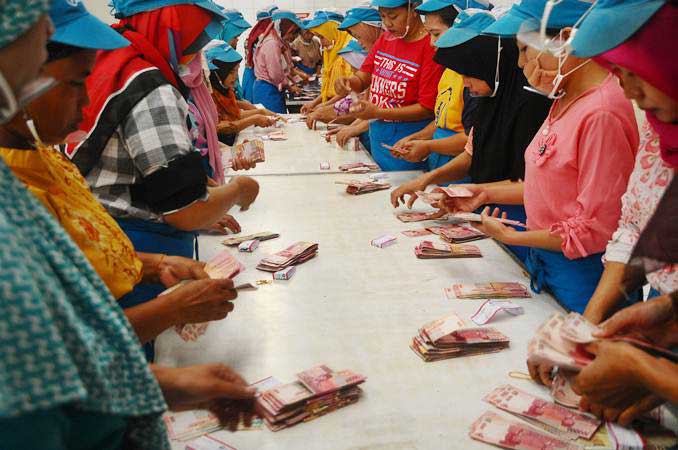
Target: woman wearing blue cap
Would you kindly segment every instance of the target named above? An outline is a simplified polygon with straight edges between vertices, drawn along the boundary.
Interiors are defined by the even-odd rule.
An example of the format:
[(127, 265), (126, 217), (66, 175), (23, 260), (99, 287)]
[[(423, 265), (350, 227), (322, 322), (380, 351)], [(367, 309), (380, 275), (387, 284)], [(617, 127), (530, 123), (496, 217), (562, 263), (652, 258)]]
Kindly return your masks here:
[(298, 89), (291, 81), (291, 74), (294, 66), (291, 55), (290, 43), (295, 40), (303, 26), (300, 20), (293, 12), (284, 10), (276, 10), (272, 16), (272, 22), (262, 36), (254, 54), (254, 65), (256, 79), (253, 90), (253, 103), (262, 104), (268, 109), (276, 113), (286, 113), (285, 90), (298, 93)]
[[(519, 27), (517, 36), (525, 74), (532, 87), (555, 101), (545, 121), (524, 153), (525, 174), (524, 182), (476, 189), (475, 207), (482, 203), (525, 204), (528, 231), (518, 233), (488, 215), (480, 228), (499, 241), (509, 245), (529, 247), (527, 265), (532, 277), (532, 287), (537, 292), (547, 288), (567, 309), (583, 313), (603, 272), (602, 254), (616, 226), (620, 212), (620, 201), (630, 175), (638, 143), (638, 131), (632, 106), (624, 97), (618, 82), (601, 67), (590, 60), (572, 56), (566, 45), (572, 26), (590, 7), (591, 3), (580, 1), (564, 1), (550, 14), (549, 29), (555, 28), (547, 41), (542, 40), (539, 31)], [(539, 20), (541, 14), (525, 7), (524, 12)]]
[[(470, 129), (469, 121), (472, 117), (475, 104), (472, 97), (465, 93), (463, 77), (450, 69), (445, 69), (439, 83), (435, 111), (435, 120), (422, 130), (414, 134), (401, 139), (394, 147), (392, 154), (411, 162), (427, 161), (429, 172), (444, 165), (457, 155), (463, 152), (467, 139), (466, 131)], [(439, 0), (429, 0), (418, 7), (417, 11), (425, 17), (424, 24), (431, 37), (432, 46), (453, 24), (458, 14), (458, 8), (463, 7), (464, 1), (459, 5)], [(466, 123), (462, 123), (464, 118)]]
[(291, 45), (291, 46), (299, 60), (299, 62), (295, 66), (304, 73), (308, 77), (315, 75), (320, 67), (322, 62), (322, 51), (319, 39), (315, 37), (313, 33), (307, 29), (302, 29), (299, 35)]
[(363, 100), (358, 104), (356, 116), (361, 119), (370, 120), (370, 136), (372, 155), (383, 171), (425, 169), (425, 163), (412, 163), (393, 157), (388, 148), (404, 137), (419, 131), (429, 124), (432, 117), (437, 95), (437, 87), (443, 68), (433, 61), (434, 51), (430, 44), (430, 39), (415, 8), (418, 2), (407, 0), (374, 0), (371, 5), (379, 7), (384, 26), (387, 30), (374, 45), (360, 72), (352, 77), (338, 80), (335, 86), (338, 95), (346, 96), (350, 91), (361, 92), (369, 88), (369, 100)]
[(268, 28), (271, 23), (272, 13), (279, 8), (275, 5), (271, 5), (256, 12), (256, 18), (257, 22), (253, 27), (248, 36), (245, 43), (245, 68), (243, 72), (242, 84), (243, 92), (243, 99), (249, 103), (253, 103), (253, 88), (255, 80), (254, 67), (254, 52), (261, 36)]
[[(210, 72), (209, 79), (212, 89), (212, 97), (216, 105), (219, 116), (219, 123), (217, 127), (219, 134), (220, 141), (228, 145), (233, 145), (239, 132), (251, 126), (268, 127), (275, 124), (276, 119), (256, 109), (246, 110), (241, 110), (235, 94), (235, 86), (238, 74), (238, 69), (243, 58), (231, 47), (226, 44), (209, 49), (205, 54)], [(234, 165), (241, 164), (237, 157), (234, 161)]]

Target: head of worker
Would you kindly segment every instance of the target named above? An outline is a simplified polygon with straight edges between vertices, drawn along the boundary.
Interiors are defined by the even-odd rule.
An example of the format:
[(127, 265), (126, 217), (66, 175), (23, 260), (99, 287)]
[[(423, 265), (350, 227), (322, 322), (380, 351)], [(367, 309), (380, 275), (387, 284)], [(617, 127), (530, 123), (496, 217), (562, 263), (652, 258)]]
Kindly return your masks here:
[(129, 42), (111, 28), (89, 13), (82, 3), (65, 0), (52, 0), (49, 12), (49, 16), (54, 25), (55, 31), (47, 45), (48, 59), (43, 70), (44, 74), (56, 80), (57, 84), (43, 95), (33, 101), (24, 108), (25, 116), (31, 118), (35, 130), (29, 130), (23, 115), (18, 115), (9, 123), (4, 126), (6, 130), (28, 142), (38, 140), (43, 143), (52, 145), (62, 143), (68, 134), (76, 130), (82, 118), (82, 109), (89, 103), (85, 81), (94, 64), (97, 50), (111, 50), (128, 46)]
[(356, 7), (348, 10), (346, 14), (345, 18), (339, 26), (340, 30), (347, 31), (368, 53), (381, 35), (383, 31), (381, 17), (377, 8), (369, 6), (369, 4)]
[(417, 28), (417, 24), (421, 24), (421, 19), (416, 9), (422, 2), (418, 0), (371, 0), (371, 6), (378, 8), (382, 22), (383, 29), (389, 33), (391, 39), (405, 39), (413, 29)]
[(224, 9), (223, 14), (227, 17), (222, 23), (223, 28), (219, 36), (219, 39), (227, 43), (235, 49), (237, 47), (240, 36), (246, 31), (252, 27), (250, 23), (246, 21), (241, 12), (235, 9)]
[(274, 28), (283, 41), (289, 43), (293, 42), (299, 35), (304, 26), (302, 22), (295, 13), (291, 11), (278, 9), (272, 13), (272, 20)]
[(438, 39), (451, 28), (459, 12), (465, 9), (473, 8), (482, 10), (491, 8), (491, 5), (474, 1), (469, 2), (465, 0), (427, 0), (415, 9), (424, 17), (424, 25), (431, 38), (431, 45), (434, 46)]
[[(339, 30), (339, 26), (344, 19), (344, 16), (336, 12), (328, 10), (320, 10), (315, 12), (314, 17), (305, 23), (305, 29), (309, 31), (320, 39), (321, 45), (325, 51), (329, 51), (333, 49), (337, 51), (347, 43), (350, 38), (347, 33)], [(335, 48), (335, 46), (340, 48)]]
[(226, 44), (210, 48), (205, 54), (210, 74), (210, 81), (213, 88), (222, 91), (234, 90), (238, 74), (238, 70), (243, 59), (241, 55), (234, 49)]

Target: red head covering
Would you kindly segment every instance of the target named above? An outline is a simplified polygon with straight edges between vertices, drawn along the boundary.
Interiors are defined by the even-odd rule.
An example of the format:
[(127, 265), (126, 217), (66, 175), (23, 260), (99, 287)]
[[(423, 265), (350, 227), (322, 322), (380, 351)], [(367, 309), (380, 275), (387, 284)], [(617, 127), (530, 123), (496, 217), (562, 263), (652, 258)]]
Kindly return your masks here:
[(247, 39), (245, 46), (246, 50), (246, 64), (249, 68), (254, 66), (253, 56), (254, 50), (258, 42), (259, 38), (268, 28), (272, 21), (269, 17), (261, 20), (257, 22), (250, 32)]
[(186, 90), (175, 72), (185, 52), (200, 37), (213, 18), (212, 14), (199, 6), (183, 4), (140, 13), (124, 19), (112, 26), (131, 42), (130, 46), (116, 50), (99, 52), (92, 74), (86, 79), (90, 103), (83, 111), (83, 119), (79, 128), (87, 133), (87, 139), (76, 146), (67, 146), (66, 153), (85, 175), (96, 163), (111, 135), (132, 108), (152, 90), (164, 84), (171, 84), (185, 94)]
[[(678, 102), (678, 59), (675, 55), (675, 46), (678, 41), (678, 6), (666, 4), (637, 32), (629, 39), (619, 46), (594, 58), (596, 62), (608, 68), (613, 64), (627, 69), (674, 100)], [(659, 121), (654, 113), (647, 111), (646, 117), (660, 137), (660, 145), (662, 158), (674, 168), (678, 168), (678, 125)]]

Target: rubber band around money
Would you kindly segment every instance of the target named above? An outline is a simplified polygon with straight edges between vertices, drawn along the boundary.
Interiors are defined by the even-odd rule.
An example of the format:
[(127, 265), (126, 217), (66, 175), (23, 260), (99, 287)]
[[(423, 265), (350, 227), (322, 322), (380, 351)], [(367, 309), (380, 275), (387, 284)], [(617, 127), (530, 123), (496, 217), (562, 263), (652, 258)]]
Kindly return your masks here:
[(532, 380), (531, 376), (527, 373), (518, 371), (511, 371), (507, 374), (510, 378), (528, 380)]

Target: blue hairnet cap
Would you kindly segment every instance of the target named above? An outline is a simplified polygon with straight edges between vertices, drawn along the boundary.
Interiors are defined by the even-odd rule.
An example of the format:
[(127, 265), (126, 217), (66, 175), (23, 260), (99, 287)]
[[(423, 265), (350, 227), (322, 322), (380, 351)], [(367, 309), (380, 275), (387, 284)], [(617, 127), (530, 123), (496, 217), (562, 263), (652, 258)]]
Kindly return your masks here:
[(358, 41), (354, 40), (351, 40), (348, 44), (339, 51), (338, 50), (338, 54), (344, 54), (353, 52), (367, 54), (367, 51), (360, 45)]
[(291, 11), (287, 10), (283, 10), (277, 9), (279, 10), (274, 11), (272, 15), (272, 20), (275, 21), (285, 19), (292, 21), (294, 24), (300, 28), (305, 28), (302, 22), (296, 14)]
[(314, 12), (314, 17), (306, 23), (305, 29), (309, 29), (314, 28), (332, 20), (340, 23), (344, 20), (344, 16), (338, 13), (330, 11), (321, 10)]
[(591, 57), (612, 49), (620, 45), (632, 36), (660, 10), (667, 2), (663, 0), (598, 0), (590, 12), (584, 19), (576, 33), (572, 42), (573, 54), (580, 57)]
[(229, 45), (225, 44), (225, 45), (216, 46), (205, 52), (205, 56), (210, 70), (215, 70), (219, 68), (212, 62), (219, 61), (227, 63), (239, 62), (243, 59), (241, 55)]
[(264, 19), (271, 18), (274, 11), (280, 8), (277, 7), (279, 6), (273, 5), (269, 5), (269, 6), (261, 9), (256, 12), (256, 20), (259, 21)]
[(454, 22), (453, 26), (444, 34), (439, 38), (435, 44), (437, 47), (444, 48), (454, 47), (462, 44), (482, 34), (485, 29), (496, 21), (493, 15), (487, 11), (481, 10), (465, 10), (460, 12)]
[(489, 10), (490, 4), (481, 1), (471, 0), (427, 0), (418, 7), (417, 6), (416, 11), (424, 13), (431, 13), (452, 6), (459, 11), (464, 10), (469, 8)]
[[(524, 0), (521, 2), (513, 5), (511, 9), (503, 16), (485, 30), (483, 34), (505, 37), (511, 37), (517, 35), (523, 25), (529, 22), (534, 24), (536, 30), (542, 19), (547, 0)], [(591, 7), (591, 1), (573, 0), (562, 0), (558, 3), (556, 3), (551, 12), (548, 21), (547, 28), (560, 29), (573, 26)]]
[(81, 48), (108, 50), (118, 49), (130, 45), (129, 41), (103, 22), (87, 11), (83, 3), (78, 0), (52, 0), (49, 12), (50, 17), (56, 30), (49, 41)]
[(115, 11), (115, 18), (125, 18), (139, 13), (153, 10), (168, 6), (173, 6), (183, 4), (189, 4), (198, 6), (212, 13), (222, 19), (226, 18), (223, 12), (223, 9), (211, 0), (111, 0), (111, 4)]
[(381, 7), (386, 8), (395, 8), (404, 6), (408, 5), (417, 5), (422, 2), (419, 0), (371, 0), (370, 5), (377, 8)]
[(353, 8), (347, 11), (346, 16), (342, 23), (340, 24), (339, 29), (344, 30), (363, 22), (374, 25), (379, 24), (380, 27), (382, 21), (378, 9), (371, 7), (362, 6), (360, 7)]
[(247, 29), (253, 27), (250, 23), (246, 21), (244, 17), (240, 11), (233, 9), (228, 9), (224, 11), (226, 18), (225, 22), (243, 28)]

